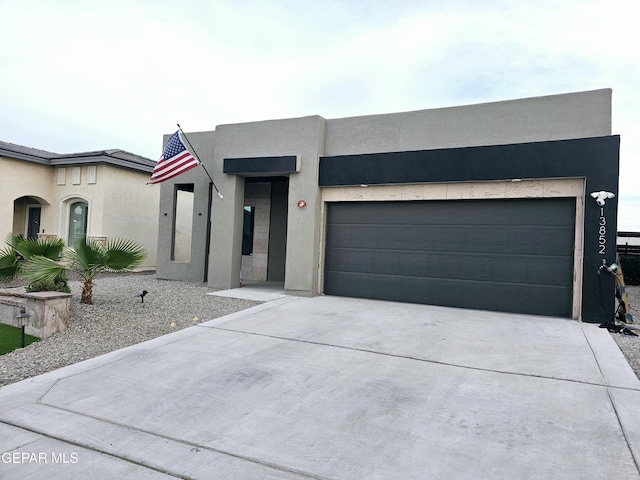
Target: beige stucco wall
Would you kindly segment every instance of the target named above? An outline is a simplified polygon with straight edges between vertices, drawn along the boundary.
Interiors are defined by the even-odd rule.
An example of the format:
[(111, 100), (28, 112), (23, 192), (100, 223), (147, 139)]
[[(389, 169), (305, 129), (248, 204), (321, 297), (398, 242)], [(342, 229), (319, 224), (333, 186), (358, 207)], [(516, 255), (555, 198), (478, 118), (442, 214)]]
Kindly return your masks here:
[[(99, 183), (88, 183), (88, 166), (77, 166), (75, 167), (60, 167), (52, 168), (51, 177), (56, 204), (55, 218), (56, 222), (56, 235), (68, 242), (68, 229), (69, 205), (74, 202), (80, 200), (86, 201), (89, 205), (87, 236), (102, 235), (102, 209), (103, 185)], [(74, 178), (80, 182), (75, 183)], [(101, 179), (99, 174), (96, 179)], [(100, 165), (96, 171), (100, 171)]]
[[(15, 227), (22, 229), (17, 233), (27, 233), (23, 231), (26, 226), (26, 212), (18, 212), (18, 218), (14, 219), (14, 201), (26, 195), (38, 198), (41, 203), (48, 202), (42, 208), (43, 217), (50, 214), (52, 209), (51, 205), (55, 205), (51, 187), (50, 175), (50, 167), (43, 165), (0, 157), (0, 246), (4, 246), (4, 241), (9, 233), (13, 232)], [(55, 225), (48, 222), (41, 222), (41, 228), (53, 230)]]
[(98, 172), (98, 182), (105, 194), (96, 197), (95, 210), (101, 221), (96, 220), (91, 235), (101, 235), (111, 237), (121, 237), (133, 240), (145, 246), (149, 253), (145, 266), (155, 266), (157, 253), (158, 218), (157, 213), (159, 209), (160, 187), (145, 184), (151, 176), (147, 173), (133, 171), (106, 165), (100, 165)]
[[(572, 309), (572, 318), (579, 319), (581, 315), (582, 293), (582, 280), (583, 270), (582, 266), (583, 248), (585, 184), (584, 177), (573, 179), (549, 179), (537, 180), (470, 182), (372, 186), (364, 187), (339, 187), (322, 189), (322, 240), (324, 244), (324, 234), (326, 207), (326, 202), (355, 201), (393, 201), (438, 200), (490, 199), (529, 198), (548, 198), (573, 197), (576, 201), (573, 290)], [(323, 273), (324, 257), (321, 256), (318, 282), (323, 288), (324, 271)], [(321, 250), (324, 255), (324, 245)]]

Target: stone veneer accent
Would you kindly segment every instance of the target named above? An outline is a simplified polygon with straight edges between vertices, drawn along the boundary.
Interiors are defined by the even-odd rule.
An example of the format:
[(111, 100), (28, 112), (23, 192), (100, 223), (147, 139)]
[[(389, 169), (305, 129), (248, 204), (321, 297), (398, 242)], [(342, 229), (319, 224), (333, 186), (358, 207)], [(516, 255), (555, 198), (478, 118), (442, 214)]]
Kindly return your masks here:
[(254, 230), (253, 251), (253, 255), (243, 255), (241, 268), (243, 281), (267, 281), (268, 254), (271, 202), (271, 183), (247, 183), (245, 189), (245, 196), (244, 205), (255, 207), (254, 216)]
[(30, 317), (24, 332), (30, 335), (45, 339), (56, 333), (65, 330), (69, 322), (69, 311), (71, 299), (71, 294), (56, 292), (5, 293), (0, 296), (0, 322), (18, 327), (16, 317), (23, 306)]

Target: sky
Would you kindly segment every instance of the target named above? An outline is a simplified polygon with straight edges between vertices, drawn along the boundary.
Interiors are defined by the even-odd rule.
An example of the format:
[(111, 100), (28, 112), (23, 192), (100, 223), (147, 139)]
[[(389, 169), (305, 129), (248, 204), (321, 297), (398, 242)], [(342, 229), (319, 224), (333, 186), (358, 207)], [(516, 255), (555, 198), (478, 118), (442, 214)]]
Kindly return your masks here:
[(71, 153), (118, 148), (156, 160), (161, 154), (163, 134), (175, 132), (177, 122), (186, 131), (209, 131), (223, 124), (318, 115), (328, 119), (455, 106), (606, 88), (613, 90), (612, 134), (621, 136), (620, 178), (618, 230), (640, 231), (640, 6), (639, 0), (291, 0), (0, 0), (0, 140), (59, 153)]

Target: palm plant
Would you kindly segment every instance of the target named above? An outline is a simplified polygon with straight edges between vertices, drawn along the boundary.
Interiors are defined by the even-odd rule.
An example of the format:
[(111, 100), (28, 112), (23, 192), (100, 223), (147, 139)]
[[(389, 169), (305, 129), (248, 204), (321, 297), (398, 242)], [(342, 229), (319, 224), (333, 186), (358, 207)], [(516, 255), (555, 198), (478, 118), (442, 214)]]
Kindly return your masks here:
[(18, 254), (15, 250), (9, 247), (6, 247), (0, 251), (0, 281), (5, 282), (9, 282), (18, 276), (20, 266)]
[(62, 261), (57, 261), (45, 256), (33, 256), (25, 264), (23, 268), (23, 275), (32, 281), (51, 281), (67, 270), (71, 270), (83, 278), (84, 282), (80, 303), (93, 304), (92, 297), (93, 279), (98, 273), (105, 272), (121, 273), (133, 271), (142, 264), (147, 255), (147, 249), (133, 241), (125, 239), (113, 239), (108, 241), (106, 246), (99, 242), (89, 240), (83, 237), (71, 248), (64, 250)]
[[(31, 239), (21, 236), (13, 234), (8, 234), (6, 241), (7, 245), (4, 249), (0, 250), (0, 281), (9, 282), (21, 275), (26, 264), (29, 259), (37, 257), (44, 257), (54, 261), (59, 260), (64, 248), (64, 241), (61, 239), (39, 239), (35, 238)], [(42, 289), (47, 289), (46, 286), (55, 286), (55, 289), (61, 289), (64, 291), (69, 291), (67, 286), (66, 277), (62, 271), (50, 284), (42, 285), (40, 289), (32, 284), (27, 289), (31, 291)]]
[(64, 248), (64, 241), (58, 238), (54, 239), (26, 238), (20, 235), (10, 234), (7, 239), (7, 244), (11, 247), (23, 257), (27, 259), (33, 256), (38, 255), (54, 259), (59, 258)]

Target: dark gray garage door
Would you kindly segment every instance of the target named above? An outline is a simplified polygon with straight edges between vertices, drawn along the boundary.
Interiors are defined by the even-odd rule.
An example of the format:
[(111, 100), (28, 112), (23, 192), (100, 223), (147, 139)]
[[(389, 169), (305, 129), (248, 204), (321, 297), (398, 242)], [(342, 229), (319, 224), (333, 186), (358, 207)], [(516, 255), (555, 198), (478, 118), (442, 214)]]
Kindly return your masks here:
[(510, 312), (566, 317), (571, 317), (574, 243), (575, 198), (560, 199), (522, 199), (466, 201), (356, 202), (329, 203), (327, 213), (324, 290), (326, 294)]

